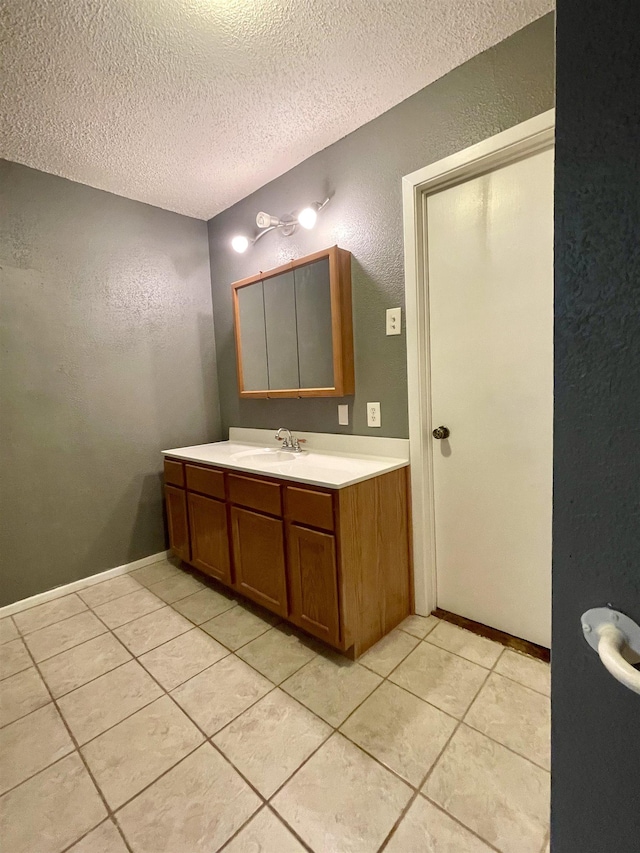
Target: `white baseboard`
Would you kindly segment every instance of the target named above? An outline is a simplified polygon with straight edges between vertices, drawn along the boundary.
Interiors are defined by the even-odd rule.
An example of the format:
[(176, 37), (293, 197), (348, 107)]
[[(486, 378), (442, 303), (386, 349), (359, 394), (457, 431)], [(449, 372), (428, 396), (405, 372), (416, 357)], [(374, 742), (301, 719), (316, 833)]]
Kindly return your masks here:
[(14, 614), (46, 602), (69, 594), (76, 591), (102, 582), (137, 569), (154, 563), (166, 558), (171, 552), (163, 551), (140, 559), (58, 587), (13, 603), (0, 608), (0, 618)]

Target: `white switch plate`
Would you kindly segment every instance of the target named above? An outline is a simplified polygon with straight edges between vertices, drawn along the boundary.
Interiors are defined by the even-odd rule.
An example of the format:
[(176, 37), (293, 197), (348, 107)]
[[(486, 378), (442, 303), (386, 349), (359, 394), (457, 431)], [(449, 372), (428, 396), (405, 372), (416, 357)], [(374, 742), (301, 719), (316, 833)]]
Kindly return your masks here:
[(378, 402), (367, 402), (367, 423), (368, 427), (381, 427), (380, 403)]
[(342, 404), (338, 406), (338, 421), (339, 425), (349, 425), (349, 409), (348, 404)]
[(402, 330), (401, 325), (401, 307), (387, 309), (386, 314), (386, 335), (400, 335)]

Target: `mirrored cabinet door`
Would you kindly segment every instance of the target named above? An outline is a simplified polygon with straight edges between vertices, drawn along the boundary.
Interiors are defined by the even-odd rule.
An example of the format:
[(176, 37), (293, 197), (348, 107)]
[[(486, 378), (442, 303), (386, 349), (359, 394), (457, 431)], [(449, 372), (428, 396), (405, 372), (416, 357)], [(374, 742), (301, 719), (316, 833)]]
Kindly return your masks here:
[(352, 316), (351, 307), (350, 252), (334, 247), (233, 284), (234, 315), (239, 391), (241, 397), (287, 397), (346, 396), (354, 393)]
[(331, 295), (328, 257), (294, 270), (295, 286), (296, 316), (300, 388), (332, 388), (334, 381), (334, 369), (331, 304)]
[(298, 340), (296, 318), (296, 298), (294, 278), (294, 272), (290, 271), (269, 279), (264, 285), (264, 305), (267, 353), (268, 390), (299, 389), (300, 383), (298, 361)]
[(242, 371), (244, 388), (248, 391), (260, 391), (268, 387), (268, 375), (264, 300), (263, 281), (258, 281), (239, 290), (237, 294), (237, 317), (241, 334), (240, 346), (239, 350), (242, 354)]

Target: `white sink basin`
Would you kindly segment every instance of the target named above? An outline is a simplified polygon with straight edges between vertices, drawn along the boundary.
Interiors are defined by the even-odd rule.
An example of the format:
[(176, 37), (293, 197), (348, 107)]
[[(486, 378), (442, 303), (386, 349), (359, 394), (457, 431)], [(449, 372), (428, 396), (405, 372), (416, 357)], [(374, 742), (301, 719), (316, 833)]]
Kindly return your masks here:
[(290, 462), (303, 456), (304, 452), (298, 453), (294, 453), (282, 450), (278, 448), (266, 448), (258, 450), (254, 448), (231, 454), (229, 458), (239, 463), (249, 465), (256, 463), (260, 465), (279, 464)]

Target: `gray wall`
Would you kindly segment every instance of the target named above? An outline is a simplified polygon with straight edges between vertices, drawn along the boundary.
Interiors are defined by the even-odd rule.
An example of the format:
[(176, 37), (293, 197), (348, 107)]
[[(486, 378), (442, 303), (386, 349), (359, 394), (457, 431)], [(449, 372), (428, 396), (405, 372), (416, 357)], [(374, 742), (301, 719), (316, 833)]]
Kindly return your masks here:
[(640, 623), (640, 156), (638, 133), (640, 125), (640, 14), (636, 0), (619, 0), (614, 7), (606, 0), (558, 0), (558, 98), (556, 131), (555, 248), (556, 284), (555, 309), (555, 379), (553, 573), (552, 744), (552, 853), (637, 853), (640, 849), (640, 697), (621, 686), (608, 674), (581, 634), (580, 617), (585, 610), (610, 604)]
[(1, 605), (165, 549), (160, 474), (160, 449), (218, 438), (219, 426), (206, 223), (122, 198), (0, 160), (0, 315), (1, 323), (0, 404), (2, 506), (0, 510)]
[[(553, 107), (554, 96), (554, 20), (550, 14), (462, 66), (368, 124), (309, 159), (209, 222), (212, 285), (223, 433), (231, 426), (270, 427), (285, 425), (293, 429), (406, 437), (408, 433), (405, 336), (385, 337), (385, 309), (404, 304), (401, 177)], [(352, 251), (356, 386), (349, 427), (338, 427), (336, 398), (297, 400), (238, 400), (230, 288), (231, 282), (334, 244)], [(262, 209), (280, 216), (313, 200), (321, 200), (327, 193), (336, 193), (313, 230), (287, 238), (271, 232), (242, 256), (230, 249), (229, 240), (237, 233), (254, 234), (256, 213)], [(381, 428), (373, 430), (366, 427), (366, 401), (381, 401)]]

